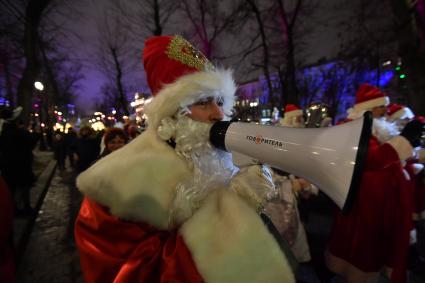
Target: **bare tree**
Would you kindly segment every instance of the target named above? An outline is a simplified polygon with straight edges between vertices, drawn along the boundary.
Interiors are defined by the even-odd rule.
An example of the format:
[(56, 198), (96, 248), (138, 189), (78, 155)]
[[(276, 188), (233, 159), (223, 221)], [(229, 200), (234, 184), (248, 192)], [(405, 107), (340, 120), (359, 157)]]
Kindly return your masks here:
[(263, 54), (261, 67), (263, 70), (264, 75), (267, 83), (268, 95), (271, 101), (270, 101), (272, 105), (275, 105), (274, 96), (272, 92), (272, 84), (270, 76), (270, 54), (268, 42), (265, 28), (263, 19), (261, 15), (261, 12), (256, 0), (246, 0), (249, 5), (258, 25), (258, 30), (260, 35), (261, 41), (260, 39)]
[[(58, 23), (54, 18), (60, 10), (65, 11), (68, 17), (71, 16), (72, 9), (67, 5), (67, 2), (51, 0), (33, 1), (34, 0), (22, 1), (18, 1), (2, 0), (0, 6), (8, 12), (1, 15), (0, 19), (3, 25), (4, 29), (0, 29), (0, 34), (6, 38), (6, 44), (2, 45), (2, 60), (5, 71), (4, 73), (8, 88), (10, 100), (13, 102), (13, 94), (17, 92), (17, 104), (23, 106), (23, 121), (29, 122), (29, 114), (32, 108), (32, 103), (34, 92), (33, 82), (36, 80), (46, 76), (49, 78), (49, 83), (45, 85), (47, 91), (43, 92), (45, 97), (54, 94), (56, 96), (63, 95), (58, 93), (60, 91), (54, 78), (63, 74), (56, 74), (49, 63), (49, 54), (53, 49), (55, 53), (67, 53), (68, 51), (60, 44), (64, 38), (68, 39), (73, 36), (70, 32), (65, 30), (62, 23)], [(15, 70), (21, 68), (21, 73), (18, 77)], [(11, 61), (14, 65), (9, 68)], [(18, 83), (13, 82), (17, 77)], [(50, 108), (47, 102), (46, 109)], [(15, 91), (15, 83), (18, 89)], [(72, 74), (64, 74), (66, 75), (75, 76)]]
[(95, 64), (99, 66), (106, 79), (108, 85), (114, 85), (114, 87), (109, 89), (113, 89), (115, 99), (119, 104), (118, 111), (129, 116), (128, 103), (128, 97), (127, 97), (129, 78), (137, 63), (136, 59), (138, 54), (134, 53), (138, 50), (132, 46), (132, 39), (129, 34), (132, 31), (130, 26), (121, 20), (121, 15), (116, 9), (106, 9), (103, 16), (98, 24), (98, 29), (99, 33), (97, 52), (95, 60)]
[(395, 19), (398, 49), (398, 54), (402, 60), (405, 78), (399, 78), (399, 82), (397, 91), (402, 94), (406, 103), (418, 114), (425, 115), (425, 83), (423, 79), (425, 75), (425, 50), (423, 45), (424, 41), (420, 33), (424, 36), (424, 24), (425, 20), (422, 12), (425, 10), (425, 3), (422, 1), (399, 1), (391, 0), (391, 6), (395, 15)]
[(304, 39), (307, 34), (304, 32), (299, 30), (297, 35), (297, 26), (302, 13), (306, 14), (307, 9), (311, 10), (311, 1), (298, 0), (290, 6), (285, 4), (285, 2), (281, 0), (276, 0), (275, 2), (281, 34), (283, 50), (286, 55), (285, 58), (286, 63), (282, 71), (279, 65), (279, 77), (281, 81), (282, 97), (281, 101), (285, 103), (293, 103), (299, 105), (300, 101), (299, 95), (299, 91), (296, 78), (297, 64), (295, 56), (296, 50), (296, 40), (300, 38), (300, 34), (303, 34)]
[(23, 107), (23, 113), (22, 118), (27, 124), (29, 120), (33, 91), (33, 83), (40, 69), (39, 50), (38, 42), (39, 36), (39, 31), (38, 29), (45, 11), (51, 2), (50, 0), (28, 0), (25, 6), (20, 5), (23, 3), (17, 3), (13, 1), (3, 0), (0, 4), (10, 13), (15, 17), (17, 21), (21, 23), (24, 28), (23, 37), (23, 47), (25, 62), (21, 77), (17, 89), (17, 104)]
[[(0, 14), (0, 40), (2, 43), (0, 47), (0, 82), (5, 93), (1, 93), (0, 95), (8, 100), (10, 105), (14, 108), (17, 99), (16, 94), (16, 89), (18, 84), (24, 57), (23, 51), (20, 47), (23, 30), (21, 23), (21, 12), (13, 10), (14, 14), (10, 14), (11, 11), (4, 9), (5, 13)], [(6, 5), (9, 3), (3, 2), (0, 6)]]
[(155, 0), (136, 0), (126, 1), (120, 0), (112, 2), (112, 8), (124, 16), (123, 19), (127, 25), (133, 27), (134, 37), (137, 40), (144, 40), (147, 36), (156, 35), (162, 35), (170, 19), (176, 12), (179, 6), (179, 1)]
[(358, 70), (371, 69), (375, 69), (377, 73), (375, 84), (379, 86), (380, 79), (383, 61), (389, 58), (396, 62), (396, 46), (395, 42), (396, 36), (393, 14), (388, 1), (368, 0), (361, 0), (346, 6), (347, 2), (336, 5), (335, 9), (346, 16), (335, 23), (339, 26), (341, 31), (339, 36), (342, 41), (338, 57), (353, 62)]
[(234, 34), (239, 27), (243, 24), (243, 20), (246, 14), (245, 11), (246, 2), (241, 0), (227, 1), (185, 0), (181, 0), (181, 7), (184, 14), (187, 18), (190, 27), (186, 31), (191, 39), (198, 44), (207, 58), (214, 60), (219, 56), (222, 58), (226, 55), (219, 48), (225, 40), (227, 34)]

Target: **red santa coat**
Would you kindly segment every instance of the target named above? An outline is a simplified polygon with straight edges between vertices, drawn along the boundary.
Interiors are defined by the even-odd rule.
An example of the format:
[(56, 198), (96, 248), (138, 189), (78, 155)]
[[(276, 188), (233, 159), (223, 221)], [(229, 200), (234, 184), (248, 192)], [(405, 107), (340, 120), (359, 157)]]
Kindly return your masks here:
[(413, 196), (412, 194), (413, 200), (414, 209), (413, 218), (415, 220), (420, 220), (425, 219), (425, 183), (423, 174), (424, 164), (418, 163), (414, 160), (413, 160), (406, 163), (406, 169), (409, 174), (411, 180), (410, 181), (413, 187)]
[(11, 233), (13, 226), (13, 201), (9, 189), (6, 184), (1, 175), (0, 176), (0, 282), (11, 283), (16, 281), (15, 275), (16, 271), (15, 258), (11, 241)]
[(75, 226), (76, 241), (79, 248), (81, 265), (83, 266), (85, 282), (199, 282), (203, 281), (194, 264), (190, 254), (181, 236), (174, 231), (161, 231), (147, 224), (123, 221), (109, 214), (107, 208), (85, 198), (82, 204)]
[(386, 267), (392, 282), (405, 282), (406, 263), (409, 243), (409, 234), (412, 227), (412, 192), (407, 180), (400, 160), (408, 156), (411, 148), (407, 141), (401, 137), (397, 137), (392, 141), (380, 145), (375, 138), (370, 139), (368, 154), (362, 179), (357, 198), (352, 208), (346, 216), (337, 211), (330, 237), (327, 259), (329, 268), (335, 272), (341, 274), (348, 279), (348, 282), (374, 282), (382, 269)]
[(415, 201), (415, 210), (414, 219), (417, 220), (421, 220), (425, 219), (425, 178), (422, 172), (422, 175), (418, 175), (416, 174), (414, 175), (415, 187), (414, 195)]
[(85, 282), (215, 282), (219, 283), (232, 282), (294, 282), (294, 278), (287, 261), (276, 242), (254, 210), (232, 191), (221, 188), (212, 191), (189, 219), (173, 228), (169, 228), (172, 206), (176, 185), (183, 180), (191, 177), (191, 172), (184, 159), (180, 158), (171, 147), (157, 137), (156, 132), (148, 130), (123, 148), (103, 158), (78, 177), (77, 186), (86, 196), (75, 224), (75, 236), (80, 255)]

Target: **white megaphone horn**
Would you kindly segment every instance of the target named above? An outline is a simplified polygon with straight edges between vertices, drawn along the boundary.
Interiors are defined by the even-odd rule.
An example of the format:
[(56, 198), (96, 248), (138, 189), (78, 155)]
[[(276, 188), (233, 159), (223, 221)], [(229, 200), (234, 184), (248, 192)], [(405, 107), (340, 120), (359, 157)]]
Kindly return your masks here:
[(366, 112), (363, 118), (337, 126), (322, 128), (294, 128), (275, 126), (268, 126), (246, 123), (222, 121), (214, 124), (210, 131), (210, 141), (216, 147), (228, 151), (233, 154), (238, 153), (248, 156), (256, 162), (266, 164), (306, 179), (317, 186), (326, 194), (341, 208), (344, 213), (348, 212), (355, 198), (361, 179), (363, 171), (363, 164), (367, 153), (372, 124), (372, 117), (370, 112)]

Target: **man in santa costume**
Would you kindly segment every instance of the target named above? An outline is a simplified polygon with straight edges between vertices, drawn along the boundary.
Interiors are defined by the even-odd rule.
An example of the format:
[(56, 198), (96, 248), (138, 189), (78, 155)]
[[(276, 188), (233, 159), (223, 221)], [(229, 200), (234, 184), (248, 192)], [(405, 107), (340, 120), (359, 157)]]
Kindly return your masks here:
[(302, 109), (296, 105), (292, 104), (288, 104), (285, 106), (284, 117), (280, 119), (279, 124), (282, 126), (290, 127), (303, 128), (305, 127), (305, 122)]
[[(421, 181), (421, 175), (424, 168), (423, 162), (419, 162), (419, 157), (420, 153), (424, 150), (421, 146), (415, 148), (415, 157), (408, 160), (405, 167), (409, 174), (411, 180), (414, 184), (414, 199), (415, 203), (414, 220), (425, 219), (425, 188)], [(416, 117), (410, 108), (406, 106), (398, 104), (389, 104), (387, 112), (387, 120), (395, 124), (397, 128), (401, 131), (406, 124), (414, 119), (416, 119), (425, 124), (425, 120), (421, 117)]]
[(229, 154), (211, 147), (208, 141), (210, 128), (213, 122), (224, 119), (231, 114), (236, 89), (231, 71), (214, 68), (202, 54), (180, 36), (158, 36), (147, 39), (143, 53), (143, 61), (147, 80), (154, 97), (146, 109), (148, 128), (131, 143), (100, 160), (78, 177), (77, 186), (85, 196), (76, 223), (75, 234), (85, 281), (92, 282), (294, 282), (294, 277), (286, 259), (274, 237), (270, 234), (257, 213), (267, 199), (268, 194), (274, 194), (274, 186), (267, 168), (259, 166), (251, 166), (240, 170), (233, 165)]
[(389, 99), (379, 88), (366, 84), (362, 84), (356, 94), (356, 101), (354, 107), (349, 110), (348, 119), (356, 119), (361, 117), (365, 111), (371, 111), (374, 118), (373, 123), (373, 135), (369, 143), (369, 147), (361, 182), (356, 201), (348, 214), (344, 215), (339, 211), (336, 215), (330, 238), (327, 256), (327, 264), (330, 269), (346, 278), (348, 282), (377, 282), (380, 272), (384, 271), (388, 275), (392, 282), (406, 282), (406, 266), (410, 233), (413, 227), (412, 222), (412, 192), (407, 180), (402, 161), (412, 157), (414, 153), (413, 149), (416, 145), (423, 131), (422, 123), (411, 122), (406, 125), (398, 136), (397, 130), (392, 123), (387, 122), (384, 117), (386, 113), (386, 107), (389, 103)]
[(387, 108), (386, 119), (390, 122), (394, 123), (400, 131), (401, 131), (408, 122), (412, 120), (415, 116), (411, 109), (409, 107), (399, 104), (394, 103), (390, 103)]
[[(425, 255), (421, 254), (421, 250), (419, 247), (424, 245), (425, 225), (424, 226), (425, 214), (425, 194), (424, 171), (424, 161), (421, 162), (419, 156), (424, 151), (423, 144), (422, 147), (415, 148), (416, 152), (415, 158), (407, 160), (404, 167), (408, 175), (408, 179), (412, 187), (413, 192), (412, 196), (413, 200), (413, 217), (415, 228), (413, 231), (411, 238), (411, 246), (409, 256), (410, 269), (425, 269)], [(406, 106), (398, 104), (390, 104), (388, 108), (387, 115), (388, 120), (394, 123), (400, 129), (410, 121), (416, 119), (425, 124), (425, 119), (419, 116), (415, 117), (414, 113)]]

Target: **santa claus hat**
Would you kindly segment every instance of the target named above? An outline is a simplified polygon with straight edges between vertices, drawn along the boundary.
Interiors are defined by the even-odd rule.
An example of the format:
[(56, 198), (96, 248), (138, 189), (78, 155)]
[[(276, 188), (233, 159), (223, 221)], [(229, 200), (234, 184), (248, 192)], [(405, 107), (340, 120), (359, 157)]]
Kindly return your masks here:
[(356, 94), (356, 98), (354, 108), (355, 111), (370, 110), (375, 107), (383, 106), (387, 106), (389, 104), (389, 100), (388, 96), (378, 88), (369, 84), (365, 83), (359, 86), (359, 88)]
[(414, 119), (419, 121), (425, 124), (425, 116), (416, 115), (415, 117), (414, 115)]
[(389, 120), (392, 121), (394, 121), (400, 119), (406, 119), (404, 118), (410, 119), (414, 118), (414, 115), (412, 111), (409, 107), (398, 104), (393, 103), (388, 105), (387, 115)]
[(284, 117), (285, 118), (291, 118), (297, 116), (303, 115), (303, 111), (297, 106), (293, 104), (287, 104), (285, 108)]
[(147, 81), (154, 97), (145, 109), (149, 120), (149, 126), (157, 127), (162, 119), (174, 115), (178, 110), (194, 103), (200, 99), (210, 97), (221, 98), (223, 101), (222, 109), (225, 114), (230, 115), (233, 105), (236, 88), (231, 71), (215, 68), (201, 52), (180, 36), (155, 36), (146, 40), (143, 52), (143, 60)]

